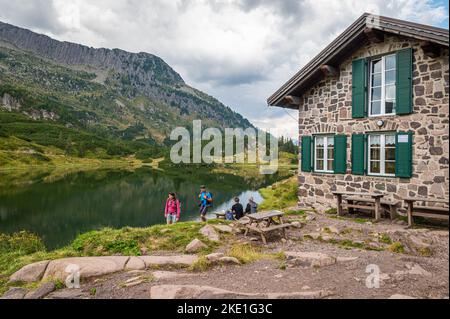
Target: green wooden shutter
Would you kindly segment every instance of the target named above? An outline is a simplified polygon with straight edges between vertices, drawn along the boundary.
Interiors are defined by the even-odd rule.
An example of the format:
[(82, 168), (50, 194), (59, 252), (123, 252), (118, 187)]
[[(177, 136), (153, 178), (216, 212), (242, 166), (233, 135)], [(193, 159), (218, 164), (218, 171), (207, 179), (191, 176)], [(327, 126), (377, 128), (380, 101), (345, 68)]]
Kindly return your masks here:
[(364, 134), (353, 134), (352, 137), (351, 158), (352, 164), (352, 174), (357, 175), (364, 175), (365, 173), (365, 165), (366, 161), (365, 154), (365, 141), (366, 139)]
[(334, 140), (334, 172), (337, 174), (346, 174), (347, 168), (347, 136), (345, 135), (335, 135)]
[(367, 76), (366, 74), (367, 70), (367, 63), (366, 59), (360, 59), (352, 61), (352, 118), (364, 118), (366, 115), (366, 106)]
[(401, 50), (396, 53), (397, 69), (396, 82), (397, 80), (396, 91), (396, 114), (411, 114), (413, 111), (412, 95), (413, 97), (412, 89), (413, 83), (412, 85), (413, 51), (410, 47), (407, 49)]
[(301, 170), (304, 172), (310, 172), (312, 171), (311, 154), (311, 146), (312, 138), (309, 136), (303, 136), (301, 140)]
[(412, 132), (401, 132), (396, 134), (396, 176), (402, 178), (412, 178), (412, 163), (413, 153), (412, 149), (413, 145), (413, 136)]

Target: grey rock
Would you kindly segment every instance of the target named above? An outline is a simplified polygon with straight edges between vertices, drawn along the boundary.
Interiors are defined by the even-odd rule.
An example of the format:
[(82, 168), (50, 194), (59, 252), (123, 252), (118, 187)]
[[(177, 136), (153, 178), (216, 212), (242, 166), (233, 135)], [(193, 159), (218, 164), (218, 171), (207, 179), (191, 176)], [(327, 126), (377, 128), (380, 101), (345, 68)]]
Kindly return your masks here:
[(25, 266), (11, 276), (9, 282), (36, 282), (41, 280), (47, 267), (49, 263), (48, 259), (47, 261), (43, 261), (35, 263)]
[(201, 249), (208, 248), (206, 247), (208, 246), (198, 239), (194, 239), (193, 241), (186, 246), (185, 251), (188, 253), (196, 253), (200, 251)]
[(220, 258), (224, 257), (224, 254), (222, 253), (213, 253), (208, 255), (207, 254), (206, 258), (208, 261), (213, 262), (217, 262), (221, 259)]
[(216, 242), (220, 240), (219, 234), (216, 232), (215, 228), (209, 225), (207, 225), (200, 229), (199, 233), (201, 234), (207, 238), (211, 241), (215, 241)]
[(42, 284), (39, 288), (26, 294), (25, 298), (23, 299), (41, 299), (43, 298), (52, 292), (56, 289), (55, 284), (52, 282), (49, 282)]
[(222, 257), (219, 259), (219, 263), (220, 262), (224, 264), (233, 264), (237, 265), (241, 264), (239, 260), (237, 259), (238, 258), (230, 257), (225, 256), (227, 257)]
[(0, 299), (23, 299), (25, 296), (27, 292), (27, 290), (23, 288), (13, 287), (14, 288), (10, 288)]

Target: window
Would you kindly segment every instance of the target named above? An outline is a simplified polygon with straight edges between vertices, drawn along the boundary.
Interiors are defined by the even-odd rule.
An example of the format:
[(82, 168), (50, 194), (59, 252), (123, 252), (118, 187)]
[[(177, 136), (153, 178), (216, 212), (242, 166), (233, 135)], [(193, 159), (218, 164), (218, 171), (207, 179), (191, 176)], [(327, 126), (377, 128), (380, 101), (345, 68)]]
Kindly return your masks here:
[(369, 151), (368, 154), (369, 155), (368, 162), (368, 171), (370, 175), (395, 176), (396, 170), (396, 139), (395, 134), (381, 134), (379, 135), (369, 135), (368, 138)]
[(389, 115), (395, 114), (396, 108), (396, 55), (394, 54), (371, 60), (370, 65), (370, 79), (369, 102), (369, 112), (370, 116)]
[(314, 171), (318, 172), (322, 172), (333, 173), (334, 171), (334, 136), (321, 136), (319, 137), (315, 137), (315, 152), (314, 156), (315, 160), (314, 167)]

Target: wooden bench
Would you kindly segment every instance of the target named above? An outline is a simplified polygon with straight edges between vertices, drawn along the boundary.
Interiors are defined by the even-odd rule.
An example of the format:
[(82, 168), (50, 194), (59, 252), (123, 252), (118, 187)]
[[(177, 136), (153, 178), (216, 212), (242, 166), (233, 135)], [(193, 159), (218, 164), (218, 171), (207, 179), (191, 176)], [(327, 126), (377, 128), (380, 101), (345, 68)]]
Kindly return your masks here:
[(217, 212), (213, 213), (215, 214), (217, 219), (226, 219), (226, 213), (224, 212)]
[[(422, 198), (412, 198), (408, 197), (403, 199), (407, 206), (408, 226), (411, 227), (414, 225), (414, 216), (420, 217), (437, 219), (444, 220), (449, 220), (449, 204), (448, 200), (444, 199)], [(436, 203), (443, 204), (447, 207), (442, 207), (426, 205), (425, 203)], [(415, 202), (423, 202), (423, 205), (415, 205)]]
[(291, 225), (289, 224), (277, 224), (279, 225), (274, 225), (267, 227), (261, 227), (261, 228), (256, 226), (250, 225), (247, 226), (247, 230), (250, 230), (256, 232), (260, 234), (263, 242), (265, 244), (267, 244), (267, 241), (266, 234), (269, 233), (279, 230), (281, 230), (283, 235), (283, 238), (287, 239), (285, 229), (291, 227)]
[[(389, 214), (391, 219), (395, 219), (397, 216), (397, 209), (401, 202), (400, 200), (391, 199), (385, 198), (381, 198), (380, 201), (381, 207), (384, 208), (385, 212)], [(366, 203), (375, 204), (375, 199), (371, 198), (367, 198), (354, 196), (351, 196), (346, 198), (347, 202), (351, 206), (353, 206), (353, 203), (361, 203), (359, 202)], [(353, 213), (354, 206), (349, 208), (349, 213)]]
[(267, 212), (251, 214), (246, 216), (250, 219), (250, 223), (246, 225), (246, 230), (244, 236), (248, 236), (247, 235), (249, 231), (253, 231), (259, 233), (264, 244), (266, 245), (267, 241), (266, 234), (279, 230), (281, 230), (285, 239), (287, 239), (285, 229), (291, 226), (290, 224), (284, 224), (282, 217), (285, 213), (278, 211), (270, 211), (272, 212)]
[[(374, 211), (375, 217), (376, 222), (381, 219), (381, 201), (385, 194), (375, 193), (368, 193), (337, 191), (332, 193), (337, 199), (337, 207), (338, 215), (342, 217), (344, 208), (350, 211), (355, 208), (357, 209), (361, 209), (365, 210)], [(352, 201), (348, 202), (348, 197), (356, 197), (365, 199), (361, 202), (372, 203), (367, 201), (369, 200), (364, 198), (369, 196), (372, 202), (373, 200), (374, 205), (355, 205)], [(346, 200), (347, 202), (346, 204), (342, 201)]]

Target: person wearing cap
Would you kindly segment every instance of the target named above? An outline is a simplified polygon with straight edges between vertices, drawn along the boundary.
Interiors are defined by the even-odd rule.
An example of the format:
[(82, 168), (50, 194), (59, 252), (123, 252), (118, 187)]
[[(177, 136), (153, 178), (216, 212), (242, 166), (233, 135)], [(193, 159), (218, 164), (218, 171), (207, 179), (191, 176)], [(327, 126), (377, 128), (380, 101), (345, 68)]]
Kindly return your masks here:
[(208, 210), (212, 205), (212, 194), (207, 191), (206, 186), (202, 185), (200, 188), (200, 192), (199, 196), (200, 204), (199, 203), (200, 210), (199, 210), (201, 219), (204, 223), (206, 220), (206, 216), (208, 212)]

